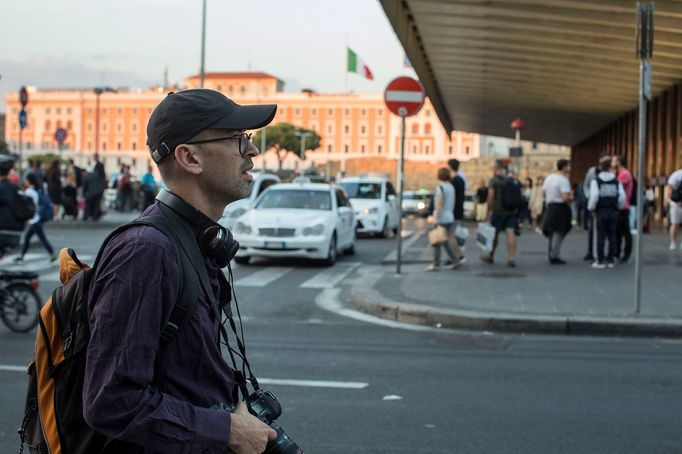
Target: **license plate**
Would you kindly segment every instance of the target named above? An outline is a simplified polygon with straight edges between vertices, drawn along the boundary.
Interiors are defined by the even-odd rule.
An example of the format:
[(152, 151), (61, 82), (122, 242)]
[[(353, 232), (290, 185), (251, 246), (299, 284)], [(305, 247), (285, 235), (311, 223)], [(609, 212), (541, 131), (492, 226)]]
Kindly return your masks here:
[(264, 248), (267, 249), (275, 249), (279, 250), (284, 249), (286, 248), (286, 244), (285, 242), (273, 241), (265, 241), (264, 244)]

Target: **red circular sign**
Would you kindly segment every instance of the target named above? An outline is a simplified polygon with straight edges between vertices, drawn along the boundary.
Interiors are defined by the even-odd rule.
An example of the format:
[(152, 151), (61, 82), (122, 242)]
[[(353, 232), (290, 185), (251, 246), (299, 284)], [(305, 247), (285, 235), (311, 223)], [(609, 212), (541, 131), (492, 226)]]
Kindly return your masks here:
[(419, 81), (409, 77), (398, 77), (390, 82), (385, 90), (384, 97), (387, 108), (393, 113), (402, 117), (412, 116), (419, 112), (425, 101), (425, 92), (423, 87)]
[(22, 86), (19, 93), (20, 102), (23, 108), (24, 107), (25, 107), (28, 102), (28, 94), (27, 90), (25, 86)]

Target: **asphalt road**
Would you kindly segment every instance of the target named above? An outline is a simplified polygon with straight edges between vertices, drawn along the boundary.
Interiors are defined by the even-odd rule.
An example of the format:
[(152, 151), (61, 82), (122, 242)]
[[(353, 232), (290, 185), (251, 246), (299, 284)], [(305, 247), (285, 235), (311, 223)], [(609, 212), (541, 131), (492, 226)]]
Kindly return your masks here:
[[(235, 267), (234, 274), (250, 361), (265, 387), (276, 393), (285, 411), (279, 422), (307, 453), (676, 453), (682, 445), (679, 411), (682, 407), (682, 343), (676, 340), (521, 336), (392, 327), (347, 317), (320, 307), (321, 299), (336, 298), (339, 305), (366, 263), (376, 264), (395, 247), (395, 240), (360, 239), (354, 256), (345, 256), (331, 269), (294, 261), (259, 261), (252, 265)], [(30, 360), (35, 332), (24, 335), (12, 333), (0, 324), (0, 453), (18, 452), (17, 428), (21, 419), (26, 382), (25, 374), (8, 366), (23, 366)], [(57, 246), (72, 246), (84, 256), (93, 256), (107, 229), (98, 228), (63, 229), (51, 227), (47, 233)], [(37, 247), (25, 266), (40, 269), (44, 293), (56, 275)]]

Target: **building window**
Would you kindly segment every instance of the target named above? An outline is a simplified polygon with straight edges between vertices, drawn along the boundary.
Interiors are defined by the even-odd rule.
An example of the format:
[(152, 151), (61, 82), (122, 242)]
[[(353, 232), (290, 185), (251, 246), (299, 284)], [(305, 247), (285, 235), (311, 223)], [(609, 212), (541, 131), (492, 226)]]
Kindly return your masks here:
[(329, 116), (333, 116), (333, 109), (328, 109), (327, 114)]
[(300, 116), (300, 110), (301, 109), (297, 108), (295, 110), (295, 116)]
[(328, 134), (333, 134), (333, 126), (330, 122), (330, 124), (328, 124), (327, 128)]
[(426, 109), (425, 112), (425, 116), (428, 117), (429, 117), (431, 113), (430, 109)]
[(347, 153), (349, 152), (349, 147), (348, 145), (344, 145), (344, 152)]
[(121, 150), (122, 149), (122, 145), (121, 142), (117, 142), (117, 150)]
[(131, 128), (133, 132), (136, 132), (137, 130), (137, 123), (132, 123)]
[(106, 132), (107, 130), (107, 124), (106, 122), (102, 124), (102, 130)]
[(122, 112), (122, 108), (118, 108), (118, 115), (122, 115), (123, 111)]
[(431, 125), (430, 123), (426, 123), (424, 126), (424, 133), (426, 134), (430, 134), (431, 132)]
[(106, 151), (107, 149), (107, 144), (106, 142), (102, 142), (102, 151)]
[(218, 84), (220, 85), (217, 85), (217, 91), (222, 91), (222, 85)]
[(137, 108), (133, 108), (132, 111), (133, 114), (137, 114)]
[(534, 141), (532, 144), (532, 149), (537, 150), (538, 146), (538, 142)]
[(383, 129), (381, 125), (378, 125), (377, 128), (377, 133), (378, 135), (382, 135), (383, 133)]
[(92, 107), (88, 108), (88, 114), (92, 114), (93, 113), (93, 109), (91, 108)]
[(383, 116), (383, 108), (382, 110), (381, 108), (377, 110), (377, 116)]
[(429, 146), (430, 145), (425, 145), (425, 154), (429, 154), (430, 151)]
[(377, 148), (377, 153), (381, 154), (382, 152), (382, 145), (378, 145)]
[(50, 106), (49, 108), (48, 106), (45, 110), (46, 115), (47, 114), (50, 114), (51, 112)]
[(465, 148), (465, 154), (468, 155), (470, 154), (470, 148), (471, 147), (467, 146)]
[(87, 123), (87, 131), (90, 132), (91, 132), (92, 128), (92, 123)]
[(364, 135), (366, 134), (366, 128), (363, 124), (363, 126), (361, 126), (361, 134)]
[(317, 109), (315, 108), (314, 107), (311, 111), (311, 113), (313, 116), (317, 115)]
[(51, 122), (50, 120), (46, 120), (45, 125), (45, 130), (49, 131), (51, 128)]
[(345, 116), (349, 116), (350, 115), (350, 111), (349, 109), (345, 109)]
[(327, 145), (327, 151), (328, 153), (332, 153), (332, 145)]
[(117, 126), (117, 130), (119, 133), (122, 132), (123, 127), (122, 123), (118, 123)]
[(453, 149), (452, 145), (449, 145), (448, 148), (448, 154), (452, 155), (453, 151)]
[(412, 134), (416, 134), (415, 135), (419, 134), (419, 125), (415, 123), (415, 124), (412, 125)]
[(72, 114), (72, 110), (69, 106), (67, 109), (66, 107), (66, 114), (68, 115)]
[(417, 154), (417, 147), (415, 144), (413, 147), (413, 154)]
[(87, 148), (88, 150), (92, 149), (92, 144), (89, 140), (87, 143)]
[(363, 143), (360, 148), (361, 148), (361, 153), (363, 153), (364, 155), (365, 151), (365, 146)]
[(344, 133), (347, 134), (350, 132), (350, 126), (346, 124), (344, 127)]
[(102, 108), (102, 114), (107, 114), (107, 108)]
[(73, 125), (72, 121), (70, 120), (68, 120), (66, 126), (67, 129), (70, 130), (72, 129)]
[(61, 120), (57, 120), (56, 123), (56, 129), (58, 129), (62, 127), (62, 123)]
[(311, 123), (311, 130), (317, 132), (317, 123)]
[(361, 112), (361, 116), (365, 117), (366, 115), (366, 109), (362, 109)]
[(240, 91), (241, 95), (245, 95), (246, 91), (246, 87), (243, 85), (240, 86)]
[(136, 142), (132, 142), (131, 146), (132, 150), (136, 150), (137, 149)]
[(228, 93), (231, 94), (232, 94), (232, 93), (234, 89), (233, 85), (229, 85), (228, 88)]

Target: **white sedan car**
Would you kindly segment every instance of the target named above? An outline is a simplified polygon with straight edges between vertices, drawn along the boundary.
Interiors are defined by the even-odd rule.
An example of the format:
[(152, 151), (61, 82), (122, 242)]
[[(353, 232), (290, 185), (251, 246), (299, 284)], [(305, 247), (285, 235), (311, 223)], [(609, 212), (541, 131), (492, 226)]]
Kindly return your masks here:
[(316, 183), (289, 183), (270, 186), (255, 202), (253, 208), (237, 219), (234, 229), (234, 235), (241, 245), (234, 260), (242, 265), (248, 263), (251, 257), (300, 257), (320, 260), (327, 265), (334, 265), (339, 251), (352, 254), (355, 246), (355, 221), (351, 205), (343, 188), (337, 185)]

